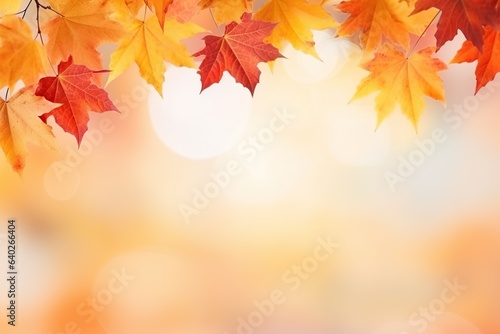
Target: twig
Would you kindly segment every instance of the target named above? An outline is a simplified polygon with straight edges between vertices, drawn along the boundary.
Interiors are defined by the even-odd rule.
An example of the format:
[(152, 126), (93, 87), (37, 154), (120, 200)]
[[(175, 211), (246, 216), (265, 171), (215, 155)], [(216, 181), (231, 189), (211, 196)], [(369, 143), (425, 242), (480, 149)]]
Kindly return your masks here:
[(33, 0), (30, 0), (26, 7), (25, 8), (25, 9), (13, 14), (14, 15), (18, 15), (22, 13), (23, 14), (22, 16), (23, 20)]
[[(54, 10), (49, 6), (40, 5), (39, 0), (34, 0), (36, 4), (37, 8), (36, 7), (36, 12), (37, 30), (38, 28), (37, 34), (34, 39), (37, 39), (39, 35), (41, 43), (41, 44), (45, 46), (45, 44), (42, 33), (40, 23), (40, 8), (44, 9), (45, 10), (50, 10), (54, 12), (62, 17), (64, 17), (63, 15), (58, 12)], [(50, 58), (48, 62), (55, 75), (56, 74), (57, 76), (57, 73), (54, 68), (50, 60)]]
[(419, 37), (411, 49), (407, 54), (407, 58), (408, 58), (418, 44), (430, 27), (434, 21), (438, 16), (441, 12), (442, 11), (438, 11), (438, 12), (433, 18), (427, 26), (423, 32)]
[(39, 10), (39, 8), (43, 8), (45, 10), (49, 10), (57, 14), (62, 17), (64, 17), (64, 15), (60, 13), (51, 7), (52, 6), (47, 5), (47, 6), (40, 4), (39, 0), (34, 0), (37, 6), (37, 10)]

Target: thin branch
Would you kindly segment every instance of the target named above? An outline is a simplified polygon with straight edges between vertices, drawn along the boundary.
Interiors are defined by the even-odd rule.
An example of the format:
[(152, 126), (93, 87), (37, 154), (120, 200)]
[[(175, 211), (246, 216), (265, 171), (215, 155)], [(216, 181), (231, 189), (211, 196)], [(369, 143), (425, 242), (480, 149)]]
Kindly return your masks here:
[(23, 20), (33, 0), (30, 0), (26, 7), (25, 8), (25, 9), (13, 14), (14, 15), (18, 15), (22, 13), (23, 14), (22, 16)]
[[(51, 10), (56, 13), (62, 16), (63, 18), (63, 15), (54, 10), (49, 6), (44, 6), (39, 3), (39, 0), (34, 0), (36, 4), (36, 13), (37, 29), (37, 34), (35, 37), (36, 40), (39, 36), (40, 38), (41, 44), (45, 46), (45, 44), (42, 33), (40, 23), (40, 8), (44, 9), (45, 10)], [(56, 74), (57, 76), (57, 73), (54, 68), (50, 60), (50, 58), (48, 62), (55, 75)]]
[(219, 26), (216, 21), (213, 13), (212, 8), (210, 8), (209, 11), (211, 15), (213, 21), (217, 28), (219, 34), (221, 34), (221, 30), (220, 30)]
[(37, 8), (43, 8), (45, 10), (49, 10), (53, 12), (62, 17), (64, 17), (64, 15), (60, 13), (51, 7), (52, 6), (47, 5), (47, 6), (40, 4), (39, 0), (34, 0), (37, 6)]
[(5, 97), (5, 101), (7, 101), (8, 100), (9, 88), (7, 88)]
[(407, 54), (407, 59), (409, 56), (414, 50), (415, 48), (426, 33), (434, 21), (438, 16), (441, 12), (442, 11), (438, 11), (437, 13), (430, 22), (427, 26), (423, 32), (419, 37), (411, 49)]

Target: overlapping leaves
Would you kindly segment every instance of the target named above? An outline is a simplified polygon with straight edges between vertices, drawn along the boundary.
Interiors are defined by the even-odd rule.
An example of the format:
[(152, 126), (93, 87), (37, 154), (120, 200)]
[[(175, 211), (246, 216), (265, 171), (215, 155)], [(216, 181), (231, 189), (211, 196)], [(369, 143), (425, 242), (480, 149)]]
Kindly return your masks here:
[[(313, 37), (313, 30), (324, 30), (340, 38), (353, 38), (363, 49), (362, 67), (369, 72), (354, 94), (353, 101), (378, 91), (375, 103), (379, 124), (399, 106), (402, 112), (417, 127), (419, 119), (425, 109), (425, 96), (444, 102), (444, 87), (438, 73), (447, 67), (434, 53), (458, 35), (463, 35), (466, 40), (451, 63), (476, 62), (476, 93), (494, 79), (500, 70), (500, 0), (345, 0), (332, 7), (326, 1), (308, 0), (268, 0), (264, 3), (251, 0), (41, 0), (28, 2), (31, 8), (20, 8), (22, 0), (9, 0), (0, 2), (0, 89), (8, 90), (5, 99), (0, 99), (0, 145), (14, 170), (21, 173), (25, 165), (26, 143), (33, 142), (54, 150), (55, 138), (48, 123), (51, 119), (80, 143), (84, 137), (91, 112), (118, 111), (102, 85), (100, 76), (109, 72), (108, 84), (132, 66), (137, 66), (142, 77), (161, 95), (163, 91), (164, 75), (168, 65), (198, 67), (195, 57), (202, 56), (199, 72), (203, 90), (220, 81), (224, 72), (228, 72), (240, 84), (254, 94), (260, 81), (259, 65), (282, 57), (280, 51), (289, 44), (301, 52), (319, 58)], [(196, 43), (186, 44), (186, 40), (203, 32), (204, 48)], [(421, 37), (436, 24), (435, 43)], [(111, 43), (115, 45), (110, 56), (101, 46)], [(215, 26), (206, 22), (210, 16), (216, 25), (216, 32), (207, 32)], [(35, 19), (29, 19), (28, 10), (37, 14)], [(109, 71), (102, 64), (109, 64)]]

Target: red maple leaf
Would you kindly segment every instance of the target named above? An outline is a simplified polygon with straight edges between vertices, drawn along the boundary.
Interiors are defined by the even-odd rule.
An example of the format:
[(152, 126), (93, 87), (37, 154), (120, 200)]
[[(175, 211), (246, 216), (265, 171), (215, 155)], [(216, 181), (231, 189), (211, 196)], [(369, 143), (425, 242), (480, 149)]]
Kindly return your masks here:
[(437, 49), (441, 48), (447, 41), (451, 41), (457, 34), (458, 30), (462, 31), (467, 40), (471, 41), (479, 50), (482, 50), (483, 42), (483, 26), (486, 22), (487, 18), (495, 8), (496, 0), (418, 0), (413, 13), (417, 13), (433, 7), (438, 8), (442, 13), (437, 26), (437, 30), (435, 36), (437, 40)]
[(68, 61), (60, 63), (58, 67), (58, 75), (55, 77), (46, 77), (41, 79), (38, 84), (35, 94), (43, 97), (50, 102), (63, 104), (57, 108), (39, 117), (46, 123), (49, 116), (54, 116), (56, 123), (61, 126), (63, 130), (75, 136), (79, 146), (83, 137), (88, 128), (89, 115), (89, 111), (101, 113), (107, 111), (119, 111), (109, 98), (107, 92), (93, 83), (91, 78), (97, 73), (104, 73), (109, 71), (93, 71), (82, 65), (77, 65), (73, 64), (73, 59), (70, 55)]
[(494, 2), (494, 10), (491, 11), (487, 21), (487, 24), (497, 30), (500, 30), (500, 0), (490, 0)]
[(253, 95), (261, 73), (257, 66), (261, 62), (272, 61), (282, 56), (277, 48), (263, 41), (270, 36), (276, 24), (267, 22), (253, 20), (250, 13), (243, 14), (241, 23), (237, 23), (233, 22), (226, 27), (224, 36), (214, 36), (212, 35), (204, 37), (206, 47), (202, 50), (194, 55), (194, 57), (204, 55), (205, 57), (200, 66), (199, 74), (201, 75), (202, 87), (202, 91), (215, 83), (220, 82), (224, 71), (228, 71), (237, 81), (250, 90)]
[(500, 31), (497, 31), (489, 27), (486, 27), (484, 33), (484, 43), (483, 52), (480, 52), (470, 41), (466, 41), (451, 62), (454, 63), (473, 62), (477, 60), (478, 62), (475, 73), (476, 75), (476, 94), (482, 88), (487, 85), (490, 81), (494, 80), (496, 75), (500, 72)]

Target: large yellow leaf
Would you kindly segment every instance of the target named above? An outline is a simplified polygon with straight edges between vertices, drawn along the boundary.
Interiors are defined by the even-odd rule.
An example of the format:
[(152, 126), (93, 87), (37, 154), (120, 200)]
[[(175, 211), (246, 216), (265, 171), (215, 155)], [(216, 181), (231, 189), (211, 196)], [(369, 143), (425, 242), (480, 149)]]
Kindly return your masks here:
[(350, 15), (340, 26), (336, 34), (341, 37), (355, 34), (360, 31), (360, 43), (364, 50), (365, 55), (371, 54), (382, 42), (384, 38), (398, 45), (403, 47), (407, 50), (410, 45), (410, 33), (420, 35), (431, 22), (437, 12), (436, 10), (429, 10), (410, 16), (415, 7), (416, 0), (349, 0), (340, 2), (336, 9)]
[(109, 15), (112, 9), (110, 1), (106, 0), (51, 0), (50, 2), (53, 8), (64, 16), (56, 16), (42, 27), (42, 31), (47, 34), (49, 38), (46, 47), (51, 63), (56, 64), (65, 61), (72, 55), (75, 63), (86, 66), (91, 69), (96, 70), (102, 69), (101, 54), (97, 51), (97, 47), (103, 43), (108, 42), (117, 42), (123, 35), (124, 31), (119, 23), (110, 19)]
[(42, 97), (34, 96), (34, 86), (29, 86), (24, 88), (11, 97), (10, 101), (5, 101), (0, 97), (0, 145), (6, 156), (14, 171), (21, 174), (25, 165), (25, 160), (27, 153), (27, 142), (29, 141), (50, 149), (57, 150), (55, 139), (51, 127), (45, 124), (38, 116), (49, 111), (60, 105), (49, 102)]
[(258, 20), (278, 23), (271, 36), (268, 41), (280, 50), (284, 47), (284, 42), (289, 41), (293, 47), (303, 52), (319, 58), (314, 46), (313, 36), (311, 30), (322, 30), (336, 27), (337, 24), (332, 17), (322, 6), (308, 3), (304, 0), (270, 0), (256, 13), (254, 18)]
[(203, 10), (208, 8), (214, 10), (214, 17), (217, 23), (221, 24), (228, 23), (233, 21), (238, 23), (241, 21), (241, 17), (243, 13), (252, 11), (253, 0), (200, 0), (199, 5)]
[(448, 67), (440, 60), (432, 57), (436, 47), (429, 47), (412, 54), (407, 58), (405, 54), (392, 45), (386, 43), (375, 54), (374, 59), (362, 66), (371, 73), (360, 84), (352, 100), (364, 97), (376, 91), (380, 91), (376, 99), (376, 109), (378, 113), (378, 126), (393, 111), (398, 103), (403, 113), (413, 124), (417, 128), (419, 119), (425, 109), (424, 94), (444, 103), (445, 102), (443, 81), (436, 72), (446, 69)]
[(165, 32), (163, 32), (156, 18), (152, 17), (145, 22), (135, 19), (130, 20), (125, 24), (128, 31), (128, 37), (123, 40), (116, 51), (112, 54), (110, 66), (111, 72), (108, 82), (109, 83), (121, 74), (135, 61), (139, 67), (142, 77), (149, 83), (154, 86), (160, 95), (162, 95), (162, 87), (164, 80), (164, 73), (166, 70), (164, 60), (176, 66), (196, 67), (193, 59), (190, 54), (180, 40), (190, 37), (205, 30), (193, 23), (182, 24), (173, 19), (167, 19), (165, 22)]
[(26, 86), (36, 83), (41, 74), (46, 74), (50, 71), (50, 67), (45, 49), (38, 41), (34, 40), (31, 29), (25, 21), (15, 16), (7, 15), (2, 18), (0, 24), (0, 57), (2, 64), (0, 67), (0, 87), (8, 86), (13, 89), (18, 80), (22, 80)]
[(14, 13), (18, 11), (21, 3), (21, 0), (1, 0), (0, 3), (0, 13), (1, 15)]

